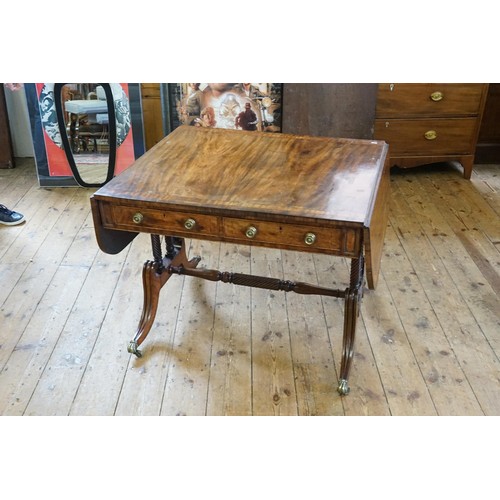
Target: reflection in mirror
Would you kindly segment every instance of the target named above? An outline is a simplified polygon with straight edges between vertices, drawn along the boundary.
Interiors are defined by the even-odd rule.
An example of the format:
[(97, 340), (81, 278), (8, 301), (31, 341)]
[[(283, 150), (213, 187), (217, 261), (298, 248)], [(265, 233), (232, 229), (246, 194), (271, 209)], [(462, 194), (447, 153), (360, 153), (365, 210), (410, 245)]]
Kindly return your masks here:
[[(69, 164), (76, 181), (84, 187), (96, 187), (101, 186), (110, 180), (113, 176), (116, 154), (116, 129), (114, 100), (110, 85), (106, 83), (66, 83), (54, 85), (54, 98), (56, 106), (57, 118), (63, 147)], [(43, 101), (41, 105), (43, 114)]]

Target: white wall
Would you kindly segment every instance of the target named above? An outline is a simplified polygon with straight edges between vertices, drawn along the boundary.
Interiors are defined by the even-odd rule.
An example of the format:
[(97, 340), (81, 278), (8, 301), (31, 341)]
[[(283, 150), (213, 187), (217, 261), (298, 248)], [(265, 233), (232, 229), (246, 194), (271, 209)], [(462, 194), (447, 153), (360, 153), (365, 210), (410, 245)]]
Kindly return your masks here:
[(26, 99), (24, 88), (15, 92), (5, 87), (5, 93), (6, 103), (10, 126), (14, 153), (14, 157), (33, 157), (34, 155), (30, 124)]

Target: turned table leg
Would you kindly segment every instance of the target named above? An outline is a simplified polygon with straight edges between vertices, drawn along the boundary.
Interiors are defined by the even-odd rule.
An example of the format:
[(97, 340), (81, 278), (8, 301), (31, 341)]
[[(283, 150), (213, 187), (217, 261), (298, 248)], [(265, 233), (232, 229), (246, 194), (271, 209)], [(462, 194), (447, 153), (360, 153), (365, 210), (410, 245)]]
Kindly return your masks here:
[(184, 240), (182, 240), (182, 244), (175, 255), (169, 254), (172, 250), (167, 243), (167, 256), (163, 258), (158, 255), (159, 249), (159, 236), (152, 234), (153, 252), (155, 257), (154, 261), (146, 261), (143, 267), (143, 287), (144, 297), (143, 308), (137, 331), (133, 339), (128, 345), (128, 352), (141, 358), (142, 354), (138, 347), (146, 338), (154, 322), (159, 301), (160, 290), (172, 275), (168, 270), (169, 265), (182, 266), (189, 268), (193, 268), (197, 266), (201, 259), (198, 257), (188, 260), (186, 253)]
[(350, 287), (345, 292), (344, 321), (343, 342), (341, 364), (338, 391), (341, 395), (347, 395), (350, 390), (348, 383), (348, 378), (354, 351), (354, 346), (356, 323), (359, 313), (363, 287), (364, 271), (364, 257), (357, 259), (353, 259), (351, 265)]

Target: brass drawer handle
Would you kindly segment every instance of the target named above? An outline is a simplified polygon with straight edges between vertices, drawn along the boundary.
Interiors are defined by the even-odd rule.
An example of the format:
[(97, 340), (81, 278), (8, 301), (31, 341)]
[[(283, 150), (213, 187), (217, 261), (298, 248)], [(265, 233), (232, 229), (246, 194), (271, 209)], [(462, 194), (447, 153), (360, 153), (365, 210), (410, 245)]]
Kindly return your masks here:
[(184, 227), (188, 230), (192, 230), (195, 226), (196, 225), (196, 221), (194, 219), (190, 218), (188, 218), (184, 223)]
[(255, 226), (251, 226), (247, 228), (245, 234), (247, 238), (252, 239), (256, 236), (257, 232), (257, 228), (253, 227)]
[(304, 240), (305, 244), (309, 245), (313, 245), (315, 243), (316, 239), (316, 235), (313, 233), (307, 233)]
[(430, 95), (430, 99), (434, 101), (434, 102), (438, 102), (442, 100), (444, 97), (443, 93), (439, 91), (435, 91), (437, 92), (434, 92)]
[(138, 212), (134, 214), (132, 218), (133, 222), (137, 224), (141, 224), (143, 220), (144, 217), (143, 216), (141, 213)]
[(437, 134), (435, 130), (430, 130), (426, 132), (425, 131), (424, 137), (428, 140), (434, 140), (437, 138)]

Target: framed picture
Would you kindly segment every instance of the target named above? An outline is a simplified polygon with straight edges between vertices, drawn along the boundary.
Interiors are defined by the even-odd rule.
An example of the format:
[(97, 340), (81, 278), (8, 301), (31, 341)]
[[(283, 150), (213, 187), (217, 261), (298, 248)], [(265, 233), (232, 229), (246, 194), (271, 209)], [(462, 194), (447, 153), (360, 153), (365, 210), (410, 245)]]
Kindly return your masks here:
[(282, 104), (283, 84), (279, 83), (169, 83), (162, 87), (163, 99), (165, 110), (164, 116), (167, 133), (181, 125), (218, 128), (235, 129), (251, 131), (281, 132), (282, 126)]
[[(145, 151), (140, 89), (139, 83), (25, 83), (25, 88), (39, 184), (43, 187), (60, 186), (72, 187), (78, 185), (85, 187), (101, 185), (130, 166)], [(114, 127), (109, 124), (111, 115), (113, 119)], [(109, 87), (109, 93), (104, 89)]]

